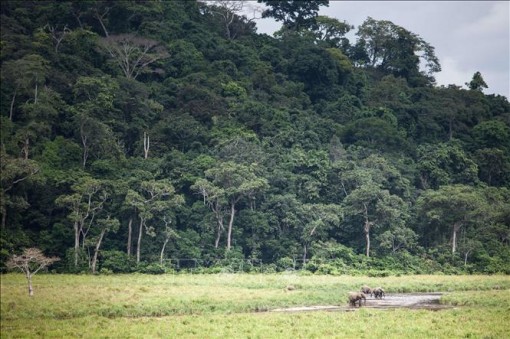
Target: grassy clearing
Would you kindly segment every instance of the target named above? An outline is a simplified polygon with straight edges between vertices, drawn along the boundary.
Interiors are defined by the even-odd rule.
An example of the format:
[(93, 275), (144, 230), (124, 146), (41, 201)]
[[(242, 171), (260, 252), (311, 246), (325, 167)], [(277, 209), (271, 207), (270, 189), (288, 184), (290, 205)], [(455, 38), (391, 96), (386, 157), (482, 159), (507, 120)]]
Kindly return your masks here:
[[(234, 337), (273, 338), (294, 336), (300, 338), (349, 337), (458, 337), (469, 336), (473, 337), (504, 338), (510, 331), (510, 276), (408, 276), (379, 278), (339, 276), (302, 276), (298, 274), (273, 274), (164, 275), (156, 276), (134, 275), (96, 276), (82, 275), (39, 275), (34, 278), (35, 297), (29, 299), (24, 277), (16, 274), (3, 275), (1, 281), (1, 326), (2, 338), (64, 337), (105, 338), (125, 338), (194, 337), (199, 338)], [(388, 293), (441, 291), (450, 292), (442, 298), (442, 302), (458, 308), (434, 312), (430, 311), (400, 309), (385, 311), (364, 308), (353, 312), (331, 312), (281, 313), (259, 312), (288, 306), (335, 305), (347, 305), (345, 295), (351, 290), (357, 290), (363, 284), (384, 286)], [(284, 288), (292, 284), (296, 289), (290, 292)]]

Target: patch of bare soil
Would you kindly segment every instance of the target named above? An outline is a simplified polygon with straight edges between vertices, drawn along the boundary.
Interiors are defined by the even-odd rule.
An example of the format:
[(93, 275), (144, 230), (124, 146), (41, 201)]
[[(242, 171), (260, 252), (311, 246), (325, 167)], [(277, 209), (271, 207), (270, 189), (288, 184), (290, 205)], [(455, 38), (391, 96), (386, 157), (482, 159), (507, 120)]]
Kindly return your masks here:
[[(438, 310), (450, 308), (452, 307), (445, 305), (441, 305), (439, 302), (442, 293), (406, 293), (404, 294), (388, 294), (382, 299), (378, 299), (368, 296), (367, 298), (366, 305), (362, 303), (362, 307), (372, 308), (384, 310), (398, 308), (419, 309)], [(349, 306), (346, 301), (345, 305), (337, 306), (309, 306), (273, 309), (272, 312), (291, 312), (314, 311), (353, 311), (358, 309), (358, 306), (355, 307)]]

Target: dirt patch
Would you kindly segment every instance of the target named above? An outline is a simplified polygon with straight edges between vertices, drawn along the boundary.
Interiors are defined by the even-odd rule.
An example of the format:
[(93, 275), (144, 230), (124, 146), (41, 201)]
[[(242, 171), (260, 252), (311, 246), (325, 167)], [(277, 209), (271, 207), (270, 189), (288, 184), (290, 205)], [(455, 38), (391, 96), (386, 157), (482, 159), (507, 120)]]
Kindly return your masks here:
[[(372, 297), (367, 297), (366, 305), (362, 304), (362, 307), (381, 309), (383, 310), (388, 309), (400, 308), (438, 310), (450, 308), (452, 306), (442, 305), (439, 303), (442, 293), (407, 293), (405, 294), (388, 294), (382, 299), (376, 299)], [(310, 306), (296, 307), (273, 309), (272, 312), (291, 312), (314, 311), (353, 311), (359, 308), (350, 306), (346, 303), (345, 305), (337, 306)]]

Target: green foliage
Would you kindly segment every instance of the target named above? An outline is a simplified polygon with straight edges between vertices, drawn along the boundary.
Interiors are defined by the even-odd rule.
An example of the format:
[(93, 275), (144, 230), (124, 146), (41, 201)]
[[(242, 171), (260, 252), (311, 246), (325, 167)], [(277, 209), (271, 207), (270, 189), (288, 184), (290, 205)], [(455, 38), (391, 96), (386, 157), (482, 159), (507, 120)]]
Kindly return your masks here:
[(103, 271), (115, 273), (130, 273), (133, 271), (135, 262), (133, 258), (128, 256), (123, 252), (115, 250), (109, 251), (102, 251), (101, 255), (102, 259), (100, 272), (103, 273)]
[[(351, 45), (345, 36), (355, 28), (344, 22), (317, 14), (329, 1), (258, 1), (267, 5), (264, 15), (284, 24), (275, 37), (256, 33), (256, 22), (240, 8), (241, 1), (77, 2), (51, 0), (34, 2), (2, 1), (2, 37), (0, 105), (1, 194), (0, 198), (1, 266), (9, 255), (31, 246), (66, 259), (54, 266), (58, 272), (160, 272), (169, 270), (272, 272), (299, 270), (301, 274), (372, 274), (509, 272), (509, 240), (510, 106), (507, 97), (483, 94), (486, 83), (478, 72), (466, 88), (434, 86), (433, 74), (441, 69), (432, 46), (416, 34), (389, 21), (369, 18), (354, 32), (359, 39)], [(107, 314), (123, 313), (121, 305)], [(453, 254), (451, 247), (454, 234), (457, 245)]]
[(315, 0), (303, 2), (297, 1), (277, 1), (279, 2), (264, 0), (259, 0), (257, 1), (267, 5), (269, 7), (262, 13), (263, 17), (271, 17), (278, 21), (282, 21), (284, 27), (288, 29), (296, 30), (312, 27), (315, 21), (320, 6), (329, 6), (329, 0)]
[(141, 263), (137, 264), (135, 270), (139, 273), (157, 275), (166, 273), (166, 270), (164, 266), (155, 263), (149, 264), (142, 262), (144, 263)]
[[(417, 35), (389, 21), (385, 20), (377, 21), (369, 16), (360, 27), (357, 33), (362, 44), (366, 49), (366, 54), (369, 65), (392, 73), (396, 76), (403, 77), (413, 84), (419, 84), (421, 80), (417, 79), (421, 76), (419, 69), (420, 57), (424, 59), (427, 69), (427, 75), (441, 70), (438, 60), (434, 52), (434, 48)], [(421, 57), (418, 53), (422, 53)]]
[(479, 73), (478, 71), (474, 73), (472, 80), (468, 83), (466, 83), (470, 90), (481, 91), (484, 89), (482, 88), (488, 88), (488, 87), (483, 78), (480, 72)]

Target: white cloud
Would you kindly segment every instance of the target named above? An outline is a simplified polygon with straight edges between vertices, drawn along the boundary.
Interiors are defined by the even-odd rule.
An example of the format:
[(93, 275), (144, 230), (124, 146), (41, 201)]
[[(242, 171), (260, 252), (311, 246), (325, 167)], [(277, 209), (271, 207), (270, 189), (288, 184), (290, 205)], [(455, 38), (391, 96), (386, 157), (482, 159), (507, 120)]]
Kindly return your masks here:
[[(356, 26), (349, 39), (355, 39), (354, 33), (369, 15), (377, 20), (388, 20), (418, 35), (433, 46), (443, 70), (435, 76), (439, 85), (454, 84), (458, 86), (462, 86), (471, 80), (474, 73), (480, 71), (489, 88), (483, 91), (488, 94), (501, 94), (510, 99), (510, 2), (506, 1), (335, 1), (331, 0), (329, 7), (322, 7), (320, 14), (336, 18)], [(257, 20), (258, 32), (271, 34), (280, 28), (280, 24), (271, 19)]]
[(442, 62), (442, 67), (443, 71), (439, 72), (436, 76), (436, 80), (438, 85), (442, 85), (447, 86), (451, 84), (463, 87), (465, 83), (471, 81), (472, 77), (475, 72), (471, 73), (465, 69), (461, 67), (455, 59), (446, 57)]

